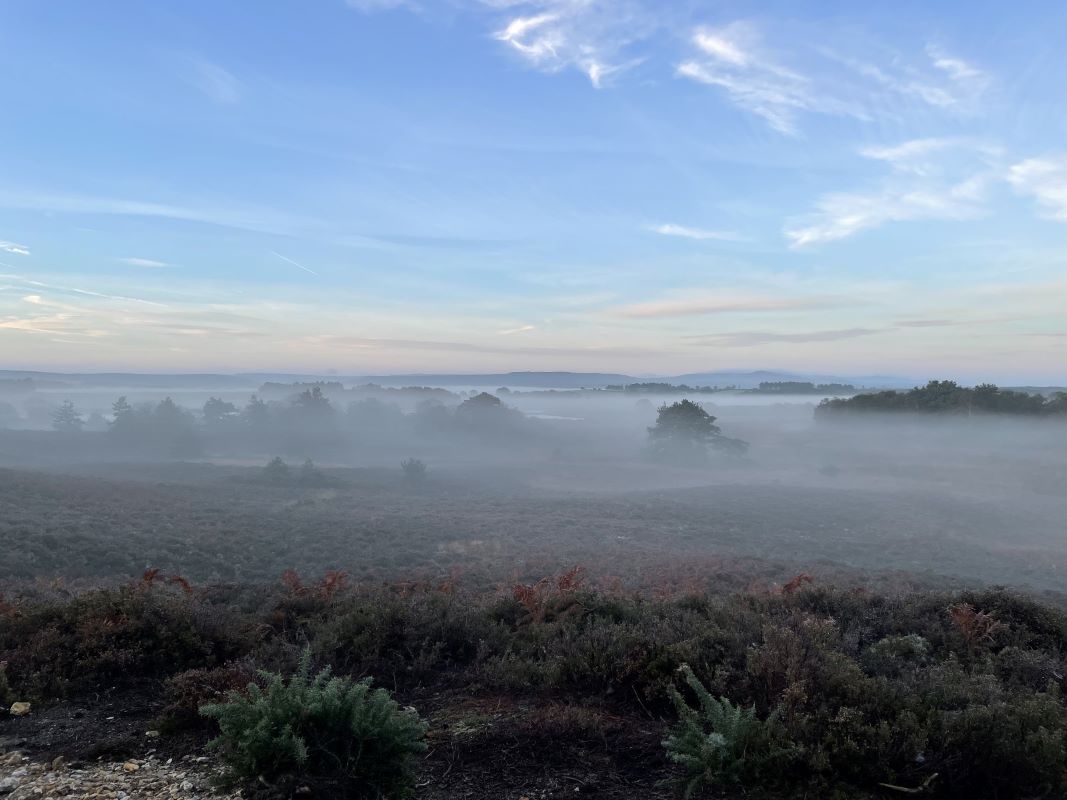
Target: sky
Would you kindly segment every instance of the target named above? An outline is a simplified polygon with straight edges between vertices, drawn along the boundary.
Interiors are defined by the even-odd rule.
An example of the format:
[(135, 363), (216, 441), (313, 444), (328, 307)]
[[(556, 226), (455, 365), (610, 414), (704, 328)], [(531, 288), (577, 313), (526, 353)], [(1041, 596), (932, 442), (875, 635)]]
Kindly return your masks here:
[(0, 0), (0, 369), (145, 371), (436, 372), (571, 370), (651, 375), (726, 369), (759, 369), (1045, 383), (1067, 382), (1067, 56), (1067, 4), (1055, 2), (752, 2), (684, 0), (263, 0), (257, 2)]

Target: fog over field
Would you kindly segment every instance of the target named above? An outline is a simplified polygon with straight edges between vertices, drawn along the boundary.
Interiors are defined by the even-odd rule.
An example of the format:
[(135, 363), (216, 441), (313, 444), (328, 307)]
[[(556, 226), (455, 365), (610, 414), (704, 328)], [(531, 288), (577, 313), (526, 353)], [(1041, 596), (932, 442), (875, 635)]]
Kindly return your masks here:
[[(766, 565), (753, 573), (768, 587), (803, 572), (862, 585), (1000, 584), (1036, 590), (1060, 590), (1067, 563), (1067, 427), (1061, 418), (994, 414), (871, 413), (836, 416), (816, 413), (820, 384), (768, 383), (749, 389), (680, 388), (651, 382), (593, 389), (432, 385), (408, 388), (353, 382), (265, 382), (250, 392), (220, 378), (155, 378), (114, 386), (47, 385), (8, 389), (9, 429), (0, 432), (4, 529), (12, 546), (1, 570), (10, 579), (52, 578), (121, 580), (152, 566), (201, 580), (271, 580), (289, 567), (314, 575), (334, 568), (374, 580), (467, 573), (472, 584), (491, 585), (517, 574), (536, 577), (581, 564), (600, 576), (644, 588), (690, 580), (685, 564), (755, 558)], [(742, 453), (712, 450), (706, 459), (656, 458), (648, 448), (658, 409), (688, 397), (716, 418), (722, 437), (748, 444)], [(69, 400), (78, 421), (63, 431), (59, 408)], [(286, 473), (272, 476), (266, 465), (279, 457)], [(401, 469), (407, 460), (418, 461), (418, 475)]]

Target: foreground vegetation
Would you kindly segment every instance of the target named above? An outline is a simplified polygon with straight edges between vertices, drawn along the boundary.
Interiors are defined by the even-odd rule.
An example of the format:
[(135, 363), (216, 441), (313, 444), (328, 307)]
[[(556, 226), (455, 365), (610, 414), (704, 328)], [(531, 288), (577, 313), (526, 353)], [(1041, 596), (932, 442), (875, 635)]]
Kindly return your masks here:
[[(161, 686), (168, 704), (161, 721), (165, 735), (212, 729), (198, 709), (257, 681), (257, 668), (292, 674), (306, 650), (301, 691), (310, 691), (309, 664), (333, 669), (338, 697), (354, 690), (348, 679), (374, 678), (431, 720), (430, 741), (444, 737), (452, 748), (484, 748), (519, 729), (531, 742), (575, 744), (592, 739), (623, 752), (634, 727), (651, 727), (659, 746), (643, 751), (641, 768), (651, 775), (697, 788), (732, 784), (786, 796), (866, 796), (890, 786), (925, 789), (935, 797), (1062, 796), (1067, 792), (1067, 706), (1061, 693), (1067, 669), (1067, 617), (1058, 609), (999, 590), (886, 596), (814, 586), (804, 575), (773, 592), (646, 595), (588, 589), (581, 569), (549, 579), (471, 596), (450, 582), (438, 585), (350, 586), (339, 572), (308, 584), (290, 572), (279, 585), (193, 587), (178, 577), (151, 571), (134, 584), (76, 594), (30, 589), (0, 604), (0, 661), (7, 661), (4, 703), (18, 699), (43, 704), (138, 686)], [(449, 706), (478, 698), (527, 697), (559, 711), (516, 714), (490, 723), (475, 713), (458, 723)], [(409, 728), (401, 755), (417, 751), (417, 729)], [(237, 716), (216, 710), (211, 715), (232, 726)], [(268, 695), (287, 686), (279, 678), (262, 689)], [(366, 686), (348, 701), (367, 701)], [(300, 770), (299, 747), (289, 767)]]

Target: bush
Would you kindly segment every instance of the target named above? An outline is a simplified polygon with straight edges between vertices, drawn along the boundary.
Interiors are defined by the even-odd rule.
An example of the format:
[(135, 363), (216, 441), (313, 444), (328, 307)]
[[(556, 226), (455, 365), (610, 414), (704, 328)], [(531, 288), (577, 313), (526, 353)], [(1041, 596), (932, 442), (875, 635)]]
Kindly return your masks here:
[(684, 797), (688, 798), (706, 785), (721, 783), (757, 784), (765, 781), (771, 773), (790, 759), (795, 752), (774, 712), (762, 721), (757, 716), (754, 706), (746, 710), (724, 698), (714, 698), (687, 665), (679, 669), (698, 701), (698, 708), (692, 708), (677, 689), (670, 687), (670, 693), (681, 720), (663, 742), (668, 758), (686, 769)]
[(292, 477), (291, 471), (287, 463), (279, 457), (276, 456), (264, 467), (261, 473), (261, 477), (264, 482), (276, 484), (286, 484), (290, 482)]
[(414, 458), (410, 458), (401, 462), (401, 467), (406, 478), (413, 483), (420, 483), (425, 480), (427, 472), (427, 467), (425, 463), (419, 459)]
[(203, 705), (225, 699), (232, 692), (241, 692), (252, 682), (256, 681), (257, 673), (249, 659), (214, 668), (186, 670), (168, 678), (164, 683), (163, 690), (165, 704), (158, 721), (160, 730), (165, 733), (173, 733), (183, 730), (197, 728), (211, 724), (198, 712)]
[(406, 796), (414, 781), (413, 757), (426, 749), (424, 738), (427, 726), (413, 713), (402, 710), (384, 689), (371, 690), (369, 678), (358, 682), (342, 677), (331, 677), (328, 668), (311, 677), (310, 651), (305, 651), (296, 673), (287, 680), (280, 674), (261, 673), (266, 689), (252, 682), (245, 695), (231, 691), (227, 702), (201, 707), (201, 713), (218, 721), (222, 734), (212, 742), (229, 768), (232, 779), (239, 781), (263, 780), (313, 782), (321, 784), (322, 795), (358, 798), (392, 798)]
[(15, 701), (15, 697), (11, 690), (10, 686), (8, 682), (6, 673), (7, 661), (0, 661), (0, 709), (6, 708)]
[(186, 669), (212, 667), (235, 657), (246, 644), (235, 624), (218, 619), (182, 589), (158, 585), (157, 571), (149, 570), (141, 582), (112, 589), (94, 590), (68, 600), (27, 605), (16, 614), (0, 618), (0, 660), (8, 661), (7, 674), (13, 690), (30, 700), (68, 696), (83, 691), (99, 691), (101, 687), (121, 686), (147, 678), (161, 678)]

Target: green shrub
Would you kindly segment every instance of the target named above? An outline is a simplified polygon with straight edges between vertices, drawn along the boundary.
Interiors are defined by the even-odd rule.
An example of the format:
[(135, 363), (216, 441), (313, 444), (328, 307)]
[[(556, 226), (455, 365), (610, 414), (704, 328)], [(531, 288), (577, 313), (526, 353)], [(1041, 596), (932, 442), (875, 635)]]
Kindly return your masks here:
[(1067, 789), (1067, 713), (1057, 695), (1041, 693), (988, 704), (974, 703), (960, 710), (944, 714), (940, 721), (940, 730), (935, 735), (934, 761), (948, 792), (953, 797), (1063, 797)]
[(282, 782), (295, 780), (319, 783), (324, 795), (358, 798), (392, 798), (406, 796), (414, 780), (414, 756), (425, 751), (424, 738), (427, 726), (413, 713), (402, 710), (384, 689), (371, 690), (369, 679), (357, 682), (345, 677), (331, 677), (327, 668), (312, 677), (310, 651), (305, 651), (296, 673), (287, 680), (280, 674), (262, 673), (266, 689), (252, 682), (245, 695), (231, 691), (227, 702), (203, 706), (200, 712), (218, 721), (222, 734), (212, 742), (229, 768), (232, 779), (245, 782), (259, 778)]
[(707, 785), (726, 783), (756, 785), (765, 782), (773, 772), (790, 761), (795, 751), (773, 711), (766, 719), (759, 719), (754, 706), (746, 710), (724, 698), (714, 698), (687, 665), (679, 670), (698, 700), (698, 708), (691, 707), (678, 690), (671, 686), (670, 692), (680, 718), (679, 722), (663, 742), (669, 759), (685, 768), (685, 797), (689, 798), (698, 790)]
[(930, 643), (918, 633), (885, 637), (869, 647), (863, 655), (862, 664), (872, 675), (897, 676), (907, 669), (916, 669), (927, 661), (931, 650)]

